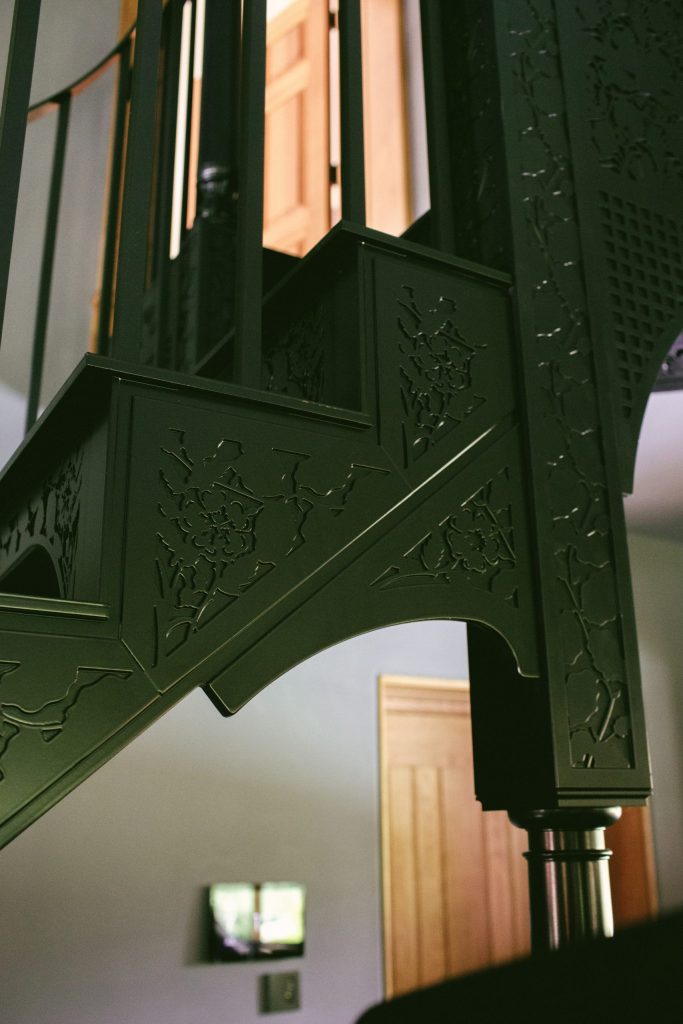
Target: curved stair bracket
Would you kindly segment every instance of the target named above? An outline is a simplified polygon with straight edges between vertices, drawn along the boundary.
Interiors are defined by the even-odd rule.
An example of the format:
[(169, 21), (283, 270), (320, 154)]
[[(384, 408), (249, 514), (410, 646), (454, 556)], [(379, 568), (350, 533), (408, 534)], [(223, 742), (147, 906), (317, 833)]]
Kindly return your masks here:
[[(317, 292), (317, 322), (286, 330), (289, 363), (319, 347), (321, 385), (334, 371), (335, 352), (349, 352), (360, 370), (359, 410), (341, 409), (313, 400), (132, 366), (88, 355), (20, 450), (2, 479), (3, 507), (20, 495), (0, 529), (0, 572), (6, 578), (37, 544), (50, 555), (59, 581), (60, 597), (8, 595), (0, 599), (3, 661), (0, 665), (0, 791), (6, 842), (194, 687), (201, 685), (222, 713), (231, 714), (280, 673), (326, 646), (382, 625), (425, 618), (465, 619), (485, 625), (489, 644), (474, 645), (473, 672), (503, 646), (495, 691), (511, 737), (522, 737), (533, 721), (568, 742), (570, 721), (547, 702), (548, 686), (566, 687), (562, 673), (548, 673), (548, 652), (579, 639), (593, 610), (568, 611), (593, 569), (577, 550), (567, 571), (566, 625), (538, 625), (539, 546), (532, 543), (534, 512), (525, 493), (524, 419), (516, 378), (508, 280), (502, 275), (370, 232), (342, 229), (324, 244), (344, 253), (344, 273), (326, 277)], [(562, 764), (555, 748), (538, 748), (537, 795), (575, 799), (575, 776), (592, 757), (595, 777), (618, 775), (627, 798), (639, 785), (624, 696), (608, 700), (582, 667), (568, 694), (581, 690), (575, 761)], [(531, 692), (535, 711), (526, 724), (515, 725), (522, 692)], [(611, 639), (617, 620), (606, 626), (600, 607), (600, 636)], [(480, 742), (480, 774), (493, 752)], [(493, 790), (480, 794), (494, 804), (503, 797)], [(583, 705), (592, 693), (598, 712)], [(556, 787), (557, 760), (565, 773)]]

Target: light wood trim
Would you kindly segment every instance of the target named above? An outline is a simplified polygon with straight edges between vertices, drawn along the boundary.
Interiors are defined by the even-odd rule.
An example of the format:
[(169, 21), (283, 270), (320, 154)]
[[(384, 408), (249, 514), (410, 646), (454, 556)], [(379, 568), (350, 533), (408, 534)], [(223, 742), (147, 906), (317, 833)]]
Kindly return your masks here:
[(271, 218), (264, 230), (264, 244), (268, 247), (273, 247), (300, 242), (306, 235), (310, 224), (311, 216), (310, 208), (303, 205), (298, 205), (275, 218)]
[(455, 690), (469, 694), (470, 690), (470, 684), (468, 680), (463, 680), (434, 677), (427, 677), (396, 674), (383, 674), (378, 677), (380, 689), (385, 689), (390, 686), (418, 688)]
[(302, 92), (308, 85), (310, 81), (311, 70), (310, 61), (304, 57), (291, 66), (288, 70), (272, 79), (267, 88), (265, 108), (267, 114), (286, 102), (298, 93)]
[[(298, 0), (282, 10), (277, 16), (268, 22), (268, 44), (275, 43), (302, 22), (308, 18), (311, 4), (311, 0)], [(315, 0), (318, 4), (321, 0)]]
[(367, 225), (392, 234), (401, 234), (412, 221), (407, 105), (403, 50), (403, 17), (401, 0), (361, 0), (362, 30), (364, 128)]

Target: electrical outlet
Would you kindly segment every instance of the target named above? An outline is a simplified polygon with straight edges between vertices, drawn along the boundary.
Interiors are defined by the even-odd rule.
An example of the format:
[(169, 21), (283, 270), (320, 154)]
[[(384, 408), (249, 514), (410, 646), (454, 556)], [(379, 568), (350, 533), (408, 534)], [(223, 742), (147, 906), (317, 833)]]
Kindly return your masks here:
[(260, 979), (260, 1009), (261, 1013), (280, 1012), (298, 1009), (300, 1005), (299, 972), (284, 972), (270, 975), (262, 975)]

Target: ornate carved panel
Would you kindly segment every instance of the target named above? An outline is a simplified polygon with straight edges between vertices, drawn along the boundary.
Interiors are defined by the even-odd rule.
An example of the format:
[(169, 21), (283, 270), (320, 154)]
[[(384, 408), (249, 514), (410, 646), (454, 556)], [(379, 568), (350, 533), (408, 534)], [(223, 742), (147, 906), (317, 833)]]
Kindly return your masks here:
[(518, 607), (518, 587), (517, 560), (512, 522), (512, 502), (509, 485), (510, 471), (505, 469), (500, 471), (482, 487), (460, 503), (458, 507), (408, 549), (398, 562), (387, 567), (372, 585), (382, 590), (430, 585), (449, 585), (463, 581)]
[(216, 618), (309, 542), (319, 544), (332, 525), (367, 486), (368, 478), (386, 475), (383, 468), (348, 461), (336, 477), (320, 459), (307, 453), (224, 438), (208, 451), (192, 440), (192, 430), (169, 429), (168, 446), (161, 449), (160, 461), (156, 572), (158, 592), (154, 607), (154, 621), (157, 637), (155, 662), (174, 651), (202, 627)]
[(81, 491), (83, 476), (83, 450), (79, 449), (70, 455), (43, 483), (39, 491), (30, 498), (25, 505), (8, 518), (0, 534), (0, 572), (4, 573), (34, 546), (41, 546), (48, 551), (53, 562), (59, 581), (61, 596), (71, 597), (73, 590), (73, 578), (81, 510)]
[(473, 365), (478, 349), (486, 348), (486, 343), (467, 339), (458, 325), (458, 306), (456, 301), (447, 295), (419, 293), (414, 286), (405, 283), (397, 300), (397, 318), (401, 404), (403, 411), (403, 434), (406, 463), (416, 460), (440, 440), (441, 436), (460, 424), (486, 400), (473, 389)]
[(556, 621), (561, 625), (561, 647), (550, 660), (551, 675), (556, 664), (565, 686), (572, 767), (588, 769), (634, 768), (628, 678), (638, 667), (626, 662), (620, 593), (616, 567), (618, 557), (611, 518), (616, 496), (610, 485), (597, 395), (599, 391), (583, 276), (581, 240), (576, 207), (571, 145), (568, 134), (559, 40), (552, 0), (524, 0), (514, 5), (509, 30), (519, 161), (513, 195), (524, 215), (524, 269), (519, 282), (525, 328), (531, 332), (528, 371), (531, 388), (539, 390), (532, 407), (532, 432), (541, 516), (550, 516), (543, 528), (555, 582), (547, 591), (548, 635), (553, 637)]
[(408, 263), (376, 255), (370, 257), (375, 304), (375, 327), (378, 349), (380, 435), (384, 446), (412, 480), (418, 480), (438, 465), (439, 456), (449, 444), (464, 447), (483, 431), (503, 419), (514, 408), (515, 394), (510, 347), (511, 338), (506, 295), (506, 279), (501, 275), (471, 277), (453, 270), (451, 274), (417, 261)]
[(667, 351), (683, 326), (683, 222), (680, 199), (683, 176), (683, 83), (679, 72), (683, 55), (679, 5), (671, 0), (658, 0), (652, 3), (574, 0), (555, 4), (561, 48), (573, 58), (563, 63), (567, 89), (566, 115), (572, 144), (577, 206), (582, 235), (588, 306), (593, 330), (602, 341), (607, 386), (613, 396), (623, 492), (631, 489), (633, 464), (642, 417), (649, 394)]
[(325, 328), (324, 309), (322, 305), (316, 305), (313, 309), (302, 316), (281, 335), (272, 346), (266, 347), (264, 352), (263, 385), (265, 390), (284, 394), (314, 402), (324, 401), (325, 367)]

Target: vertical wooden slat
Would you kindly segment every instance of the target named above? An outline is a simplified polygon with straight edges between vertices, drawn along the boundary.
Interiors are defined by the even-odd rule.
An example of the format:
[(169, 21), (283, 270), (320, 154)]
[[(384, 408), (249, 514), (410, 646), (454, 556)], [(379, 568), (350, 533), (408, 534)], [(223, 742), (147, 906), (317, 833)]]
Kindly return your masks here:
[(0, 118), (0, 336), (2, 331), (9, 273), (9, 269), (22, 164), (29, 102), (40, 10), (40, 0), (15, 0), (11, 33)]
[(433, 243), (435, 247), (447, 252), (455, 252), (453, 204), (453, 191), (451, 178), (449, 144), (451, 133), (447, 115), (440, 3), (435, 0), (421, 0), (421, 21), (429, 167), (429, 176)]
[(240, 122), (239, 193), (237, 224), (237, 263), (236, 282), (235, 379), (245, 386), (258, 387), (260, 383), (262, 298), (263, 171), (264, 151), (266, 28), (266, 0), (252, 0), (244, 5), (243, 22)]
[[(490, 963), (490, 943), (483, 872), (484, 854), (481, 812), (473, 797), (471, 776), (469, 766), (448, 768), (444, 773), (443, 782), (444, 805), (447, 810), (445, 828), (446, 897), (449, 917), (449, 940), (447, 970), (449, 976), (467, 973)], [(462, 741), (462, 735), (453, 739), (454, 744)]]
[(126, 156), (114, 320), (113, 354), (120, 359), (135, 360), (138, 356), (141, 338), (144, 294), (148, 251), (148, 229), (154, 155), (157, 71), (161, 37), (162, 0), (140, 0), (135, 41), (135, 54), (131, 85), (131, 103)]
[(433, 765), (417, 766), (414, 773), (415, 837), (417, 861), (416, 869), (417, 875), (416, 887), (419, 891), (418, 933), (419, 937), (419, 984), (423, 986), (439, 981), (446, 976), (445, 913), (443, 898), (441, 812), (439, 786), (439, 773)]
[(415, 880), (416, 862), (414, 840), (415, 824), (413, 798), (413, 772), (409, 766), (396, 766), (389, 771), (389, 813), (391, 818), (392, 846), (389, 854), (391, 858), (391, 897), (396, 919), (401, 922), (401, 927), (392, 930), (392, 957), (395, 980), (393, 994), (398, 994), (416, 987), (419, 983), (419, 937)]
[(360, 0), (339, 0), (341, 133), (342, 217), (347, 220), (363, 226), (366, 222), (363, 112), (361, 25)]
[(513, 912), (513, 941), (511, 949), (515, 956), (523, 957), (529, 954), (531, 946), (529, 901), (528, 868), (524, 854), (528, 848), (528, 838), (525, 831), (516, 827), (510, 827), (508, 818), (507, 836), (508, 840), (509, 874)]
[(59, 99), (59, 110), (53, 157), (46, 224), (45, 229), (32, 353), (26, 424), (26, 432), (33, 424), (37, 416), (42, 381), (45, 341), (47, 330), (55, 251), (63, 178), (71, 99), (70, 93), (66, 93)]
[(387, 954), (387, 993), (394, 994), (447, 977), (467, 973), (525, 953), (529, 945), (525, 862), (519, 854), (526, 837), (501, 813), (483, 813), (474, 796), (469, 689), (456, 681), (383, 677), (380, 688), (383, 818), (383, 864), (389, 864), (389, 878), (384, 890), (386, 931), (392, 945)]
[(516, 937), (513, 922), (513, 902), (510, 887), (508, 845), (507, 831), (512, 827), (505, 815), (498, 812), (488, 812), (483, 815), (487, 889), (488, 919), (492, 963), (499, 963), (510, 956), (510, 951), (516, 948)]

